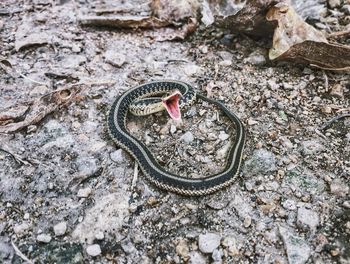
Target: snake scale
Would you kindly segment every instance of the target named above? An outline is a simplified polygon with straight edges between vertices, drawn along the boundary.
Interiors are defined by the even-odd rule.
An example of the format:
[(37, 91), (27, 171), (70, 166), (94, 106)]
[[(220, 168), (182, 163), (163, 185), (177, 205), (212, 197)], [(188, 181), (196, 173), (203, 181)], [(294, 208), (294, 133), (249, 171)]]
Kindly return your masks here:
[[(107, 123), (110, 136), (116, 144), (128, 152), (138, 163), (145, 177), (159, 188), (187, 196), (196, 196), (210, 194), (230, 185), (236, 178), (239, 173), (245, 141), (245, 134), (244, 127), (240, 119), (221, 102), (208, 98), (198, 93), (195, 93), (191, 85), (182, 81), (168, 80), (162, 81), (155, 81), (143, 84), (128, 90), (115, 100), (110, 109), (107, 118)], [(179, 102), (180, 107), (192, 102), (197, 98), (215, 105), (220, 108), (235, 125), (236, 129), (236, 133), (235, 140), (231, 146), (228, 153), (226, 165), (223, 171), (216, 174), (201, 178), (189, 178), (180, 176), (169, 172), (159, 165), (148, 148), (144, 144), (129, 133), (126, 126), (127, 115), (135, 101), (151, 96), (157, 93), (170, 91), (175, 89), (178, 90), (182, 95)]]

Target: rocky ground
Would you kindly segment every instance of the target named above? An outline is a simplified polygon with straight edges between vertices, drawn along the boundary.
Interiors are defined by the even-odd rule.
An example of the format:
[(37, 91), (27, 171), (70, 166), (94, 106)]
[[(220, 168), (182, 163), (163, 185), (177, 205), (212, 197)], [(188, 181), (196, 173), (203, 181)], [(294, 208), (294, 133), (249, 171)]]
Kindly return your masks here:
[[(146, 36), (143, 30), (117, 30), (82, 27), (77, 23), (77, 16), (92, 7), (84, 2), (62, 1), (58, 3), (39, 1), (5, 1), (0, 4), (0, 44), (2, 60), (6, 60), (17, 74), (0, 69), (0, 110), (38, 98), (57, 89), (63, 89), (78, 81), (84, 88), (74, 102), (52, 113), (40, 122), (18, 132), (0, 135), (0, 263), (22, 263), (29, 260), (35, 263), (286, 263), (350, 263), (350, 200), (349, 196), (350, 154), (350, 118), (342, 118), (326, 126), (329, 119), (349, 111), (350, 82), (348, 73), (335, 73), (289, 64), (273, 64), (265, 60), (268, 43), (230, 34), (219, 30), (199, 30), (184, 42), (157, 42)], [(237, 182), (228, 188), (211, 195), (195, 198), (185, 197), (159, 190), (144, 179), (130, 156), (114, 145), (107, 133), (105, 118), (109, 106), (120, 93), (143, 82), (163, 78), (183, 80), (192, 83), (197, 91), (222, 101), (242, 119), (248, 132), (241, 174)], [(224, 166), (226, 152), (236, 130), (214, 106), (199, 102), (183, 111), (183, 124), (172, 123), (164, 113), (142, 118), (130, 117), (128, 123), (131, 132), (148, 145), (162, 166), (173, 172), (194, 177), (213, 173)], [(333, 2), (328, 6), (330, 17), (336, 17), (342, 23), (349, 20), (349, 5)], [(319, 27), (328, 22), (317, 21)]]

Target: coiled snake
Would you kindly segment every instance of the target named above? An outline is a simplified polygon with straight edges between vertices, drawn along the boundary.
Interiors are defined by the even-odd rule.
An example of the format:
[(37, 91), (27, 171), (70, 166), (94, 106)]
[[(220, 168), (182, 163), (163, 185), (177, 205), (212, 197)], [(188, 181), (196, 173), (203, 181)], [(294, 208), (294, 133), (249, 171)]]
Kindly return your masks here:
[[(107, 120), (109, 133), (114, 142), (135, 158), (146, 178), (160, 188), (166, 190), (189, 196), (197, 196), (212, 193), (231, 184), (236, 178), (239, 173), (245, 141), (245, 133), (243, 125), (239, 118), (220, 102), (206, 97), (200, 94), (194, 92), (193, 88), (187, 83), (179, 81), (169, 80), (163, 81), (155, 81), (140, 85), (127, 91), (114, 101), (108, 114)], [(219, 107), (235, 125), (236, 129), (235, 141), (231, 146), (228, 153), (226, 165), (222, 172), (202, 178), (187, 178), (169, 172), (160, 166), (146, 146), (128, 132), (126, 125), (127, 114), (132, 107), (134, 113), (144, 115), (156, 111), (162, 110), (161, 106), (154, 107), (156, 99), (143, 99), (161, 93), (174, 90), (179, 91), (181, 95), (179, 102), (180, 107), (181, 107), (194, 101), (196, 97)], [(152, 110), (148, 110), (143, 106), (149, 104), (153, 104)], [(176, 114), (172, 117), (176, 119), (178, 116)], [(172, 99), (169, 104), (173, 104)]]

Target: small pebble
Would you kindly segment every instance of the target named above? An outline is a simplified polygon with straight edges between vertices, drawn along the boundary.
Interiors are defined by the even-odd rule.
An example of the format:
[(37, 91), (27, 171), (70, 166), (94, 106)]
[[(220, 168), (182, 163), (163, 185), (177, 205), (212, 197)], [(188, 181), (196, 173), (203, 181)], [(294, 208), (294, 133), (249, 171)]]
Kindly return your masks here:
[(244, 220), (244, 227), (246, 227), (246, 228), (250, 226), (252, 222), (252, 220), (250, 216), (246, 216)]
[(100, 255), (101, 253), (101, 249), (99, 245), (97, 244), (92, 244), (94, 245), (89, 245), (86, 249), (87, 254), (94, 257)]
[(77, 195), (80, 198), (85, 198), (89, 197), (90, 193), (91, 195), (92, 189), (89, 187), (85, 187), (87, 188), (79, 189)]
[(111, 160), (118, 164), (121, 164), (125, 162), (125, 158), (124, 151), (121, 149), (119, 149), (115, 151), (110, 154), (110, 156)]
[(171, 125), (170, 128), (170, 133), (173, 134), (177, 131), (175, 130), (177, 130), (175, 125)]
[(37, 236), (37, 241), (44, 243), (49, 243), (51, 240), (51, 236), (48, 234), (41, 234)]
[(192, 142), (193, 142), (194, 138), (193, 134), (191, 134), (193, 133), (189, 131), (187, 132), (181, 136), (180, 140), (181, 140), (188, 144)]
[(221, 237), (217, 234), (213, 233), (206, 233), (208, 234), (203, 234), (199, 235), (198, 244), (200, 251), (204, 253), (212, 253), (220, 244)]
[(230, 136), (226, 133), (224, 131), (220, 131), (220, 133), (218, 137), (219, 139), (223, 141), (229, 138)]
[(21, 223), (23, 224), (15, 225), (13, 228), (15, 234), (20, 237), (21, 236), (23, 236), (27, 231), (30, 227), (27, 223)]
[(182, 239), (178, 242), (178, 243), (176, 247), (176, 252), (181, 258), (186, 259), (189, 257), (189, 248), (187, 243), (186, 240)]
[(95, 234), (95, 238), (98, 240), (103, 240), (104, 238), (104, 233), (101, 231), (99, 231), (99, 232)]
[(343, 203), (343, 207), (348, 208), (346, 209), (350, 209), (350, 201), (344, 201)]
[(67, 229), (67, 223), (65, 222), (61, 222), (57, 224), (54, 227), (54, 232), (56, 236), (61, 236), (65, 234)]

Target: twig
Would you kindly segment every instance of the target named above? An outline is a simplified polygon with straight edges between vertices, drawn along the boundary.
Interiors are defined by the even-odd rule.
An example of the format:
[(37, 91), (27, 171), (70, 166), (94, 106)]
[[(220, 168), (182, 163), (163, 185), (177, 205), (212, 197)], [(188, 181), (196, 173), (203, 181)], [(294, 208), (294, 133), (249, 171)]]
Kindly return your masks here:
[(340, 31), (329, 34), (328, 33), (328, 37), (338, 38), (343, 37), (347, 37), (345, 36), (350, 35), (350, 30), (346, 30), (344, 31)]
[(14, 249), (16, 254), (26, 262), (30, 264), (34, 264), (34, 262), (32, 261), (23, 254), (14, 243), (11, 239), (11, 244)]
[(345, 117), (350, 117), (350, 113), (344, 113), (346, 114), (342, 114), (334, 117), (325, 123), (325, 124), (319, 129), (324, 130), (328, 127), (333, 123), (336, 121)]
[(37, 84), (42, 85), (49, 87), (50, 86), (46, 83), (43, 83), (32, 79), (28, 77), (21, 73), (20, 74), (21, 77), (30, 81)]
[(25, 161), (20, 158), (19, 157), (19, 156), (12, 153), (4, 149), (0, 148), (0, 151), (4, 152), (11, 156), (17, 163), (26, 165), (30, 164), (31, 165), (30, 163)]
[(134, 173), (131, 186), (131, 191), (135, 188), (138, 177), (138, 164), (135, 160), (134, 171)]

